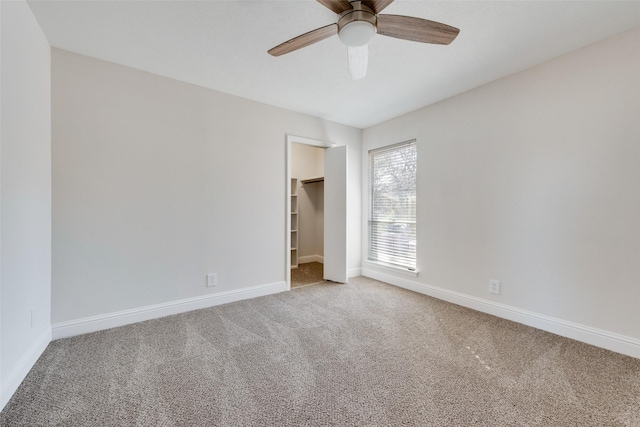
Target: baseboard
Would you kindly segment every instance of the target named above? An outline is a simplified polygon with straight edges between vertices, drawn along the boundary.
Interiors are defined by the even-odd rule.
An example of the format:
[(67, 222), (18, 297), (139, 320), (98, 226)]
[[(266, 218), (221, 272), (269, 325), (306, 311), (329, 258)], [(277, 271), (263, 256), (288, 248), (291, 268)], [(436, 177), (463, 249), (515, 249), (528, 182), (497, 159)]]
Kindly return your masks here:
[(562, 336), (636, 358), (640, 358), (640, 340), (630, 337), (599, 329), (575, 323), (529, 311), (437, 287), (420, 283), (413, 280), (398, 277), (368, 268), (362, 268), (362, 275), (423, 294), (512, 321), (520, 323)]
[(324, 257), (321, 255), (310, 255), (308, 256), (299, 256), (298, 259), (298, 264), (300, 264), (314, 262), (324, 263)]
[(348, 278), (355, 277), (362, 275), (362, 269), (360, 268), (354, 268), (352, 269), (348, 269)]
[(3, 382), (0, 392), (0, 412), (3, 409), (39, 358), (52, 340), (52, 327), (47, 327), (45, 331), (40, 335), (30, 348), (26, 351), (21, 363), (14, 371), (9, 373), (7, 380)]
[(250, 287), (208, 295), (173, 301), (95, 316), (52, 324), (52, 335), (54, 340), (98, 331), (162, 317), (247, 299), (278, 293), (287, 290), (287, 282), (274, 283)]

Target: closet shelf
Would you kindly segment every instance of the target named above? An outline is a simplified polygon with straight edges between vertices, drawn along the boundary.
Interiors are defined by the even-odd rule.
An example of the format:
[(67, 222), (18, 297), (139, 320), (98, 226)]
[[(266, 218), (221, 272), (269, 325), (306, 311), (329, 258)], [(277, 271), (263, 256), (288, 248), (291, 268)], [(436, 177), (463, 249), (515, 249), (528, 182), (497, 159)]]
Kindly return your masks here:
[(315, 178), (310, 178), (301, 180), (301, 183), (304, 184), (309, 184), (313, 183), (322, 182), (324, 181), (324, 177), (313, 177)]

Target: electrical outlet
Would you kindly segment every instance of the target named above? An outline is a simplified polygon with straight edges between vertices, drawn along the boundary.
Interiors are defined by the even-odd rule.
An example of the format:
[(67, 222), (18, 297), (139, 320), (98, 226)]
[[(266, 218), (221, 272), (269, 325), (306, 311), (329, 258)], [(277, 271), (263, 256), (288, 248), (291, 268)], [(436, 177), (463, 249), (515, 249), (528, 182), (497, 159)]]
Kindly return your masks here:
[(215, 273), (209, 273), (211, 274), (207, 274), (207, 287), (213, 287), (217, 285), (217, 274)]
[(500, 281), (491, 279), (490, 281), (489, 279), (489, 292), (493, 294), (500, 294)]

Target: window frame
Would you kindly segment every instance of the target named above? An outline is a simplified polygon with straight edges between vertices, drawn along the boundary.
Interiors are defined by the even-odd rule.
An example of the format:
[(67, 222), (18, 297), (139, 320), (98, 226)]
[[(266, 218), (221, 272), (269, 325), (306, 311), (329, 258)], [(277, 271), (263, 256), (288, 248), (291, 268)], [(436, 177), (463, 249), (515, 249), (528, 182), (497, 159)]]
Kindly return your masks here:
[[(368, 235), (367, 262), (390, 269), (402, 271), (417, 275), (417, 139), (411, 139), (406, 141), (377, 148), (368, 151), (368, 198), (367, 229)], [(398, 152), (402, 148), (412, 147), (415, 160), (413, 167), (413, 192), (406, 193), (408, 187), (400, 188), (401, 195), (395, 192), (405, 200), (388, 208), (395, 213), (396, 209), (401, 211), (400, 219), (383, 219), (376, 217), (376, 206), (384, 205), (380, 195), (380, 186), (376, 187), (374, 182), (375, 166), (375, 154)], [(375, 228), (382, 224), (389, 224), (385, 227), (401, 230), (398, 236), (389, 232), (376, 233)], [(406, 241), (400, 244), (402, 249), (397, 250), (398, 246), (397, 239), (394, 235)], [(412, 243), (413, 249), (407, 257), (407, 247), (411, 247)], [(394, 242), (390, 242), (390, 238), (396, 239)], [(373, 241), (383, 242), (378, 244)]]

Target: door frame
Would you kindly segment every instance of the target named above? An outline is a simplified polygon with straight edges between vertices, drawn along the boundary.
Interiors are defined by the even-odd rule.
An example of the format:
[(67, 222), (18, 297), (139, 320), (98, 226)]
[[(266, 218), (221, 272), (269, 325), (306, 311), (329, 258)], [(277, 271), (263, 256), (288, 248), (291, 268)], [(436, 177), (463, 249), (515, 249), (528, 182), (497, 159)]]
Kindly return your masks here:
[(285, 201), (286, 199), (286, 233), (285, 238), (286, 246), (286, 251), (285, 266), (287, 290), (291, 290), (291, 214), (291, 167), (292, 163), (291, 154), (291, 144), (296, 143), (324, 148), (336, 147), (338, 145), (331, 142), (309, 138), (286, 134), (286, 180), (285, 184), (286, 194)]

